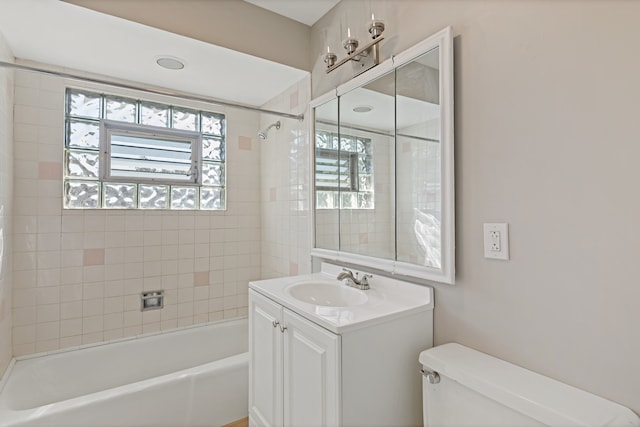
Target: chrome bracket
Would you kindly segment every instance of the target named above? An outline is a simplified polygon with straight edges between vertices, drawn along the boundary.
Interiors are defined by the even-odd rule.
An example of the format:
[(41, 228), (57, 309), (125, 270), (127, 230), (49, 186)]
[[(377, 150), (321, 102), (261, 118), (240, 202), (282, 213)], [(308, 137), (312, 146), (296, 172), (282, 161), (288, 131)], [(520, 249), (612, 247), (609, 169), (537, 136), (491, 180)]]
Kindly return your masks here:
[(326, 69), (327, 74), (336, 69), (347, 62), (352, 61), (353, 78), (354, 77), (374, 67), (380, 62), (379, 45), (378, 45), (385, 37), (378, 37), (367, 44), (356, 50), (351, 54)]

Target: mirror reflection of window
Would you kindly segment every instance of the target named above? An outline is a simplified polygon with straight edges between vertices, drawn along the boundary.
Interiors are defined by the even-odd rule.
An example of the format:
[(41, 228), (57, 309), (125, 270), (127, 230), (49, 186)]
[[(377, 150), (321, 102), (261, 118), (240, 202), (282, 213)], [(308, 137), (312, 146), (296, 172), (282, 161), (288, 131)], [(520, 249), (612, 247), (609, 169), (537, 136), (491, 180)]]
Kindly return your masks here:
[(316, 209), (374, 209), (374, 192), (373, 153), (370, 139), (321, 131), (316, 131), (315, 168)]

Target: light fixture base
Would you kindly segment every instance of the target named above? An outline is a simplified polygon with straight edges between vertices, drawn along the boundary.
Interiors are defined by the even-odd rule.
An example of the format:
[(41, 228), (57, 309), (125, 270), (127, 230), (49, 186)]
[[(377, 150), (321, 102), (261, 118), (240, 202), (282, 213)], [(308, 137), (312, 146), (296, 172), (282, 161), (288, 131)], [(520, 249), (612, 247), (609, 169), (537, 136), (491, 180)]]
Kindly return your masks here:
[(359, 54), (358, 57), (351, 61), (353, 76), (354, 77), (376, 66), (379, 62), (379, 44), (374, 44), (376, 45), (371, 46)]

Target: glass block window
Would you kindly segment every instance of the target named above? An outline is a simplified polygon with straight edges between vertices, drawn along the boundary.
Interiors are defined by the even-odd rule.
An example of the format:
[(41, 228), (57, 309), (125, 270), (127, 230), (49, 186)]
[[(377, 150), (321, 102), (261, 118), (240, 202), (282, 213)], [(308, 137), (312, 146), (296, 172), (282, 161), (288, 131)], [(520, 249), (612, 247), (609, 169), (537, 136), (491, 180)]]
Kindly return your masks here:
[(374, 184), (372, 143), (371, 139), (322, 131), (316, 131), (315, 156), (315, 175), (316, 209), (374, 209)]
[(226, 206), (225, 152), (226, 134), (226, 119), (223, 114), (74, 89), (66, 89), (64, 207), (68, 209), (158, 209), (191, 210), (224, 210)]

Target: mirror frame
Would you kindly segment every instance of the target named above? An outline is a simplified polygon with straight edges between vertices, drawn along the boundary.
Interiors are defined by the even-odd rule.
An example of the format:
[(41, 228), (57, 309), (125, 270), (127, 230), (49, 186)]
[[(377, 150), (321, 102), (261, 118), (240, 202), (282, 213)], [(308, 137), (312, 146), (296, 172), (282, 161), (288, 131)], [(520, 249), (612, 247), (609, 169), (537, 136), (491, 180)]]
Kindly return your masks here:
[[(311, 101), (309, 105), (312, 116), (310, 123), (310, 138), (313, 149), (310, 158), (312, 216), (311, 239), (312, 245), (311, 256), (323, 259), (369, 267), (389, 273), (449, 284), (455, 284), (455, 205), (454, 170), (454, 102), (453, 79), (453, 29), (449, 26), (402, 52), (392, 57), (370, 70), (339, 86), (335, 89)], [(387, 73), (391, 72), (435, 48), (439, 48), (439, 76), (440, 86), (439, 90), (441, 113), (440, 119), (441, 135), (441, 222), (441, 268), (435, 268), (389, 259), (385, 259), (345, 252), (338, 250), (320, 249), (315, 247), (316, 214), (315, 177), (315, 108), (325, 103), (338, 98), (348, 92), (364, 85)], [(397, 235), (393, 237), (397, 246)]]

